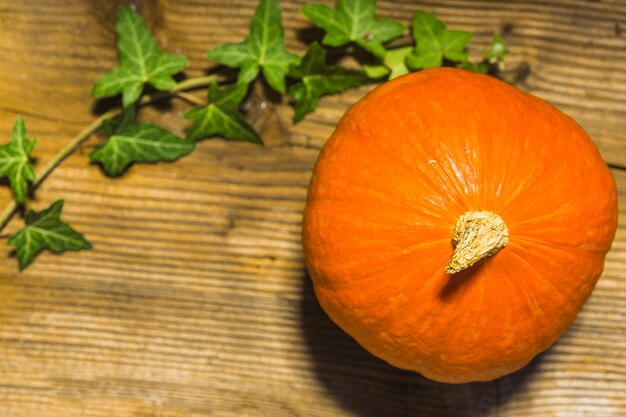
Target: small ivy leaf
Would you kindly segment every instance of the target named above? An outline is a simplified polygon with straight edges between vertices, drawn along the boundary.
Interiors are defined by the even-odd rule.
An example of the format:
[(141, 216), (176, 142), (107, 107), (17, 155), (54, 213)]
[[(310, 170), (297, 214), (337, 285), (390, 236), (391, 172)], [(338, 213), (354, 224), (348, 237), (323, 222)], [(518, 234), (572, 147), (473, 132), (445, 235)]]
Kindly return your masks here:
[(447, 59), (454, 62), (461, 62), (467, 59), (468, 54), (467, 53), (466, 48), (470, 41), (472, 36), (470, 32), (459, 30), (454, 31), (446, 29), (441, 39), (441, 44), (443, 56)]
[(469, 71), (479, 73), (485, 74), (487, 73), (489, 69), (489, 65), (484, 61), (476, 63), (470, 61), (466, 61), (462, 63), (462, 68)]
[(35, 173), (29, 157), (36, 144), (36, 140), (28, 140), (24, 119), (20, 114), (14, 123), (11, 136), (9, 143), (0, 146), (0, 177), (8, 177), (16, 202), (22, 204), (25, 202), (28, 185), (28, 181), (35, 181)]
[(385, 64), (373, 65), (367, 65), (367, 64), (363, 66), (363, 69), (368, 78), (373, 79), (379, 79), (388, 76), (391, 72), (389, 68)]
[(383, 58), (385, 50), (382, 44), (401, 35), (405, 29), (403, 25), (392, 19), (381, 19), (376, 16), (376, 0), (338, 0), (334, 9), (322, 4), (307, 4), (302, 7), (302, 13), (317, 26), (325, 30), (326, 34), (322, 41), (325, 45), (337, 47), (353, 42), (375, 55)]
[(485, 58), (487, 58), (488, 63), (492, 65), (497, 63), (501, 63), (504, 59), (508, 52), (508, 51), (505, 47), (503, 40), (499, 34), (495, 33), (492, 39), (492, 42), (489, 49), (485, 54)]
[(407, 58), (406, 63), (412, 69), (420, 69), (441, 66), (444, 58), (450, 61), (457, 62), (463, 62), (467, 61), (467, 53), (465, 49), (471, 38), (471, 33), (464, 31), (455, 31), (447, 29), (444, 23), (438, 19), (433, 14), (419, 10), (415, 12), (413, 20), (413, 36), (416, 43), (416, 48)]
[(106, 174), (112, 177), (121, 175), (132, 162), (148, 162), (173, 161), (195, 149), (195, 144), (178, 137), (172, 133), (155, 125), (127, 121), (120, 124), (114, 134), (102, 144), (96, 147), (90, 154), (90, 160), (100, 163)]
[(241, 140), (261, 144), (264, 142), (256, 131), (243, 118), (239, 112), (238, 107), (245, 96), (248, 88), (247, 84), (238, 83), (221, 91), (214, 82), (209, 88), (209, 104), (204, 106), (194, 108), (190, 110), (185, 114), (185, 118), (190, 119), (194, 121), (187, 133), (187, 139), (194, 141), (208, 136), (219, 135), (227, 138)]
[(135, 122), (136, 116), (136, 107), (133, 105), (123, 108), (122, 112), (120, 116), (109, 119), (104, 120), (101, 127), (103, 132), (108, 136), (112, 136), (117, 132), (122, 130), (129, 125)]
[(118, 39), (119, 65), (96, 81), (92, 90), (92, 96), (99, 98), (108, 97), (123, 93), (123, 106), (126, 107), (138, 100), (146, 82), (159, 90), (168, 90), (174, 87), (176, 83), (172, 76), (185, 68), (188, 64), (187, 59), (180, 55), (165, 54), (158, 47), (153, 37), (141, 16), (126, 5), (122, 5), (118, 10), (116, 29)]
[(468, 60), (462, 62), (462, 68), (471, 71), (485, 74), (488, 73), (490, 66), (495, 65), (502, 66), (504, 58), (508, 53), (505, 47), (502, 39), (497, 32), (493, 37), (489, 50), (484, 54), (485, 58), (483, 61), (475, 63)]
[(278, 0), (261, 0), (255, 11), (251, 24), (249, 33), (244, 42), (219, 45), (206, 53), (206, 57), (227, 66), (241, 68), (237, 82), (247, 84), (256, 78), (261, 69), (269, 85), (277, 92), (285, 93), (285, 76), (290, 64), (297, 64), (299, 60), (297, 56), (286, 51), (284, 41), (284, 32), (281, 20), (281, 12)]
[(376, 79), (388, 76), (389, 80), (409, 72), (406, 62), (407, 57), (410, 55), (413, 49), (411, 46), (406, 46), (393, 49), (387, 50), (383, 58), (383, 64), (377, 65), (364, 65), (364, 71), (369, 78)]
[(60, 217), (64, 202), (63, 200), (58, 200), (47, 209), (40, 212), (36, 212), (29, 210), (25, 217), (26, 226), (11, 237), (8, 242), (8, 246), (15, 247), (20, 271), (30, 264), (36, 255), (44, 249), (48, 249), (54, 252), (73, 251), (91, 248), (91, 244), (79, 233), (66, 223), (61, 221)]
[(414, 50), (406, 57), (406, 65), (413, 70), (429, 68), (439, 67), (443, 64), (442, 56), (439, 52), (435, 51), (425, 52), (424, 51), (420, 52)]
[(295, 107), (294, 122), (298, 122), (307, 114), (314, 110), (323, 95), (338, 93), (353, 87), (357, 87), (367, 82), (367, 76), (362, 72), (350, 70), (339, 66), (326, 66), (325, 61), (325, 54), (319, 43), (313, 42), (308, 48), (306, 53), (301, 62), (298, 66), (291, 66), (289, 76), (301, 80), (289, 88), (288, 94), (294, 98), (296, 102)]
[(405, 62), (406, 62), (407, 56), (411, 53), (413, 48), (409, 46), (392, 49), (387, 51), (384, 57), (384, 63), (390, 70), (389, 80), (405, 74), (409, 72)]

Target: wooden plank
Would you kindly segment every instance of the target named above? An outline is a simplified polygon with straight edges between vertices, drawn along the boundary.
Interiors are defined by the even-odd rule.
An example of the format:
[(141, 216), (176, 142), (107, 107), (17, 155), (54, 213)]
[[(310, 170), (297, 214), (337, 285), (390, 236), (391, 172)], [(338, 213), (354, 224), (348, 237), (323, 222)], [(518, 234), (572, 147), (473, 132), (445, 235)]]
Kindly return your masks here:
[[(96, 137), (69, 159), (37, 190), (33, 208), (41, 208), (58, 198), (66, 198), (65, 219), (88, 236), (95, 250), (57, 256), (44, 252), (29, 269), (19, 274), (9, 248), (0, 249), (0, 415), (13, 416), (374, 416), (626, 416), (626, 173), (614, 170), (620, 192), (620, 228), (597, 289), (566, 336), (524, 370), (491, 383), (452, 386), (431, 382), (414, 373), (397, 370), (370, 356), (328, 320), (318, 306), (305, 273), (300, 246), (300, 220), (312, 164), (343, 111), (369, 89), (365, 87), (321, 100), (323, 106), (297, 126), (292, 124), (289, 104), (255, 95), (248, 106), (250, 120), (262, 131), (267, 147), (213, 140), (202, 142), (196, 152), (174, 164), (136, 165), (122, 179), (110, 180), (87, 161), (86, 155), (101, 138)], [(511, 52), (501, 77), (560, 106), (590, 132), (608, 162), (626, 166), (626, 4), (622, 1), (402, 1), (378, 1), (381, 14), (409, 24), (412, 11), (418, 7), (434, 12), (452, 27), (475, 33), (471, 53), (478, 57), (495, 30), (501, 31)], [(17, 113), (26, 115), (29, 133), (39, 140), (35, 152), (40, 167), (95, 117), (89, 92), (93, 81), (115, 63), (114, 19), (117, 2), (35, 0), (28, 2), (0, 1), (0, 138), (6, 138)], [(240, 41), (245, 35), (256, 0), (138, 2), (164, 50), (186, 54), (191, 59), (190, 77), (201, 75), (212, 65), (202, 55), (215, 44)], [(303, 1), (282, 1), (288, 48), (301, 54), (310, 26), (298, 12)], [(143, 110), (141, 118), (160, 122), (180, 133), (187, 124), (180, 116), (188, 105), (176, 100), (164, 111)], [(0, 188), (0, 208), (11, 199), (6, 187)], [(20, 225), (17, 216), (2, 233), (13, 233)]]

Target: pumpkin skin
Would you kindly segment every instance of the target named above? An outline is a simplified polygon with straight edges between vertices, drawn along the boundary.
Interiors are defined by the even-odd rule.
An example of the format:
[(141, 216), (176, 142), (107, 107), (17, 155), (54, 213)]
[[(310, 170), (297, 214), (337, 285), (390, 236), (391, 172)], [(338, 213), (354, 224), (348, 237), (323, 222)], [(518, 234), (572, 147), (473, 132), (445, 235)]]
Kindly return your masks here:
[[(372, 354), (397, 367), (416, 371), (431, 379), (449, 383), (492, 380), (524, 367), (534, 356), (550, 347), (574, 320), (596, 284), (617, 227), (617, 199), (614, 179), (589, 136), (570, 118), (551, 105), (494, 78), (451, 68), (436, 68), (401, 76), (376, 88), (348, 110), (322, 150), (313, 171), (303, 222), (303, 247), (308, 271), (320, 304), (331, 319)], [(457, 220), (466, 212), (485, 210), (498, 214), (509, 228), (509, 243), (497, 253), (452, 276), (444, 270), (455, 249), (451, 241)]]

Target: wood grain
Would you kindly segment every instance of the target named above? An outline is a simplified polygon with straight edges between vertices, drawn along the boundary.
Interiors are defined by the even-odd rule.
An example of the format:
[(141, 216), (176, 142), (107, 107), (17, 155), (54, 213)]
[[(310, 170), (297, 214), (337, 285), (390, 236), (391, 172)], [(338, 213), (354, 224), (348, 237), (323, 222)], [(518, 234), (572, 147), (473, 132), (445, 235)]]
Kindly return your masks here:
[[(31, 207), (40, 208), (61, 197), (66, 200), (64, 218), (91, 239), (95, 250), (59, 255), (43, 253), (29, 269), (19, 274), (10, 248), (0, 248), (0, 417), (50, 416), (187, 417), (204, 416), (560, 416), (626, 416), (626, 172), (614, 169), (620, 193), (620, 227), (598, 287), (570, 331), (553, 347), (521, 371), (493, 382), (452, 386), (431, 382), (413, 373), (397, 370), (370, 356), (330, 322), (317, 305), (304, 268), (300, 246), (300, 219), (312, 166), (323, 143), (346, 108), (368, 91), (363, 88), (323, 99), (321, 107), (298, 125), (291, 124), (292, 110), (286, 101), (255, 94), (248, 105), (249, 117), (265, 138), (267, 147), (216, 140), (203, 141), (196, 152), (173, 164), (135, 165), (122, 179), (108, 180), (85, 156), (100, 139), (97, 135), (59, 167), (36, 192)], [(479, 56), (495, 30), (502, 33), (510, 52), (502, 78), (546, 99), (570, 114), (589, 132), (610, 164), (626, 166), (626, 3), (621, 0), (582, 1), (378, 1), (380, 14), (407, 23), (416, 7), (434, 12), (453, 28), (474, 32), (471, 54)], [(39, 140), (35, 152), (40, 167), (104, 108), (89, 97), (92, 82), (116, 63), (114, 20), (118, 1), (72, 0), (61, 2), (50, 0), (16, 1), (0, 0), (0, 138), (7, 138), (16, 114), (25, 114), (30, 135)], [(240, 41), (245, 35), (256, 0), (164, 0), (136, 2), (165, 51), (183, 53), (192, 61), (186, 76), (199, 76), (212, 67), (202, 53), (219, 43)], [(316, 33), (298, 12), (303, 1), (282, 1), (288, 49), (301, 54), (306, 40)], [(188, 124), (181, 117), (187, 105), (177, 99), (153, 109), (142, 110), (141, 117), (181, 132)], [(0, 208), (11, 200), (7, 187), (0, 187)], [(2, 233), (12, 233), (21, 226), (17, 215)]]

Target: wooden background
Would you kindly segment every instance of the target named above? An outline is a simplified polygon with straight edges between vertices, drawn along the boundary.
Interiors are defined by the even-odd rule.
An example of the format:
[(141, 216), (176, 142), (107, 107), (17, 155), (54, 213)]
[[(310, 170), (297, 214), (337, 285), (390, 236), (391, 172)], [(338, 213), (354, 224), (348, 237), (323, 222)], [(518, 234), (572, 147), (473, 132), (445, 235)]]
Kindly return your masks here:
[[(397, 370), (369, 355), (333, 324), (318, 307), (304, 268), (300, 242), (300, 221), (312, 164), (344, 110), (367, 91), (366, 87), (322, 100), (321, 108), (294, 127), (291, 122), (290, 105), (255, 94), (247, 105), (249, 118), (262, 133), (266, 147), (214, 139), (202, 142), (195, 153), (173, 164), (137, 165), (121, 179), (109, 180), (86, 157), (91, 148), (103, 138), (96, 136), (58, 168), (36, 192), (31, 207), (39, 209), (65, 197), (64, 219), (88, 236), (95, 250), (58, 256), (45, 252), (22, 274), (9, 248), (0, 246), (0, 417), (60, 416), (176, 417), (207, 416), (560, 416), (626, 416), (626, 173), (617, 166), (626, 166), (626, 2), (622, 0), (512, 1), (379, 1), (380, 14), (408, 23), (416, 7), (434, 12), (453, 28), (474, 32), (471, 52), (476, 56), (487, 47), (492, 33), (500, 30), (510, 51), (502, 78), (546, 99), (574, 117), (594, 138), (617, 179), (620, 193), (620, 227), (603, 276), (576, 323), (556, 345), (519, 372), (490, 383), (448, 385), (431, 382), (414, 373)], [(17, 113), (25, 115), (30, 136), (39, 139), (35, 152), (39, 168), (104, 108), (88, 96), (94, 80), (116, 63), (114, 20), (117, 1), (79, 0), (0, 0), (0, 142), (6, 141)], [(164, 50), (186, 54), (192, 62), (186, 76), (200, 76), (212, 66), (202, 54), (218, 43), (240, 41), (245, 37), (256, 0), (162, 0), (137, 3)], [(302, 40), (317, 34), (299, 13), (302, 0), (282, 3), (288, 49), (300, 53), (305, 49)], [(180, 117), (188, 105), (175, 99), (158, 110), (142, 110), (142, 119), (157, 121), (181, 133), (188, 124)], [(4, 238), (19, 228), (22, 220), (17, 215), (2, 232)], [(7, 187), (0, 188), (0, 209), (11, 201)]]

